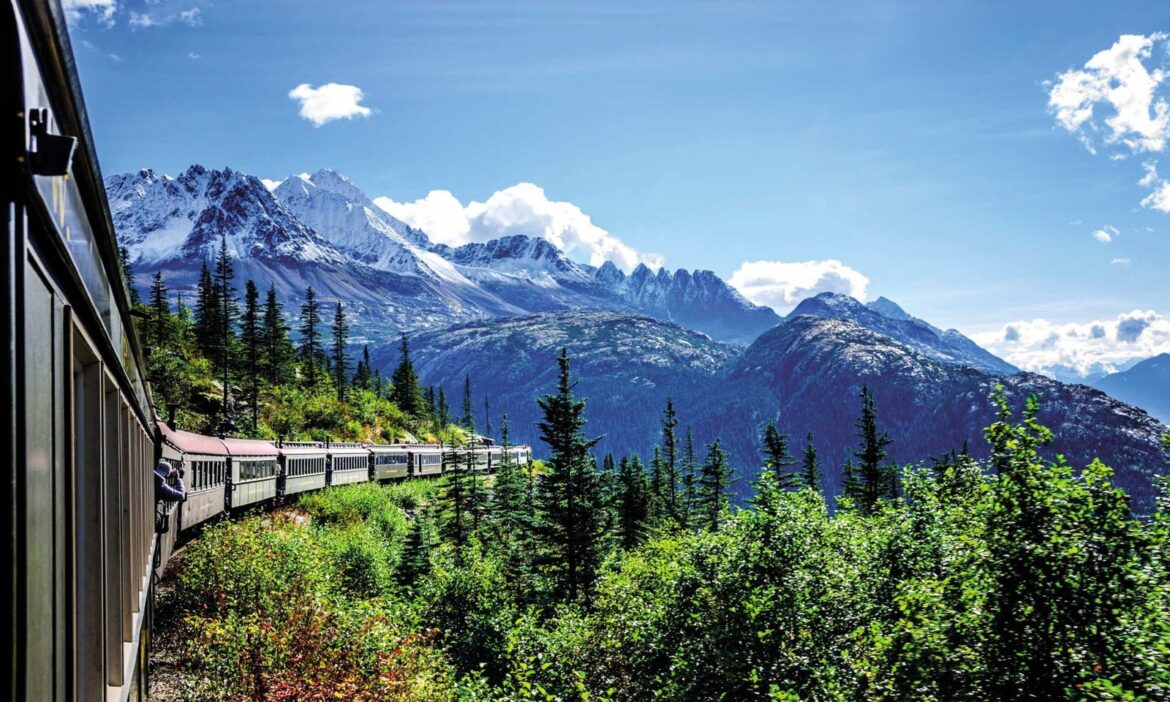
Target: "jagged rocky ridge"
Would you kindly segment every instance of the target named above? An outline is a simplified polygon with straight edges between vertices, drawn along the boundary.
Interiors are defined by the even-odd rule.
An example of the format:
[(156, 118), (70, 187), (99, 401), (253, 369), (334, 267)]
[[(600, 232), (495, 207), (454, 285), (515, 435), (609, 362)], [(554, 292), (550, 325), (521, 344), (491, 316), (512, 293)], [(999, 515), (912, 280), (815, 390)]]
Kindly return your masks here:
[(547, 311), (606, 310), (647, 314), (693, 328), (717, 338), (745, 345), (780, 319), (772, 310), (754, 305), (709, 271), (652, 272), (643, 265), (627, 276), (610, 263), (597, 268), (572, 261), (545, 239), (516, 236), (454, 248), (432, 245), (425, 234), (379, 209), (361, 190), (331, 169), (289, 177), (270, 192), (258, 178), (229, 169), (210, 170), (194, 165), (175, 179), (146, 170), (107, 178), (107, 189), (119, 241), (129, 250), (139, 286), (145, 289), (152, 274), (162, 270), (171, 289), (192, 290), (202, 261), (211, 259), (225, 234), (241, 280), (251, 278), (260, 286), (275, 285), (294, 314), (307, 287), (312, 285), (326, 304), (340, 299), (350, 305), (358, 328), (372, 338), (388, 332), (434, 328), (461, 321)]
[(1116, 398), (1144, 409), (1163, 422), (1170, 423), (1170, 354), (1163, 353), (1143, 361), (1126, 370), (1110, 374), (1091, 382), (1092, 386)]
[[(1139, 512), (1149, 512), (1154, 500), (1153, 476), (1167, 473), (1167, 458), (1158, 445), (1163, 426), (1144, 412), (1085, 386), (1064, 384), (1032, 373), (1000, 375), (936, 360), (895, 339), (845, 319), (800, 315), (764, 334), (746, 350), (712, 341), (667, 322), (609, 312), (545, 314), (487, 322), (470, 322), (413, 336), (412, 348), (421, 376), (426, 383), (443, 383), (454, 405), (465, 373), (473, 377), (477, 416), (482, 420), (482, 397), (487, 394), (496, 426), (503, 411), (510, 415), (515, 440), (537, 442), (535, 398), (551, 391), (555, 381), (555, 356), (561, 345), (569, 347), (579, 393), (587, 398), (588, 434), (605, 436), (599, 451), (646, 453), (660, 439), (659, 414), (667, 396), (674, 397), (682, 426), (691, 425), (700, 441), (722, 437), (737, 469), (736, 493), (743, 499), (750, 495), (750, 481), (758, 471), (758, 434), (765, 421), (776, 417), (797, 452), (807, 431), (813, 432), (825, 465), (826, 487), (835, 495), (842, 486), (841, 467), (855, 441), (854, 430), (861, 386), (867, 383), (877, 398), (881, 424), (892, 435), (891, 459), (901, 463), (924, 460), (968, 444), (977, 456), (987, 453), (981, 430), (994, 420), (989, 395), (1001, 384), (1014, 408), (1030, 393), (1041, 394), (1041, 419), (1058, 433), (1048, 455), (1064, 454), (1074, 466), (1084, 466), (1097, 456), (1117, 470), (1117, 482), (1129, 491)], [(388, 373), (398, 361), (397, 349), (390, 345), (375, 352), (375, 362)]]

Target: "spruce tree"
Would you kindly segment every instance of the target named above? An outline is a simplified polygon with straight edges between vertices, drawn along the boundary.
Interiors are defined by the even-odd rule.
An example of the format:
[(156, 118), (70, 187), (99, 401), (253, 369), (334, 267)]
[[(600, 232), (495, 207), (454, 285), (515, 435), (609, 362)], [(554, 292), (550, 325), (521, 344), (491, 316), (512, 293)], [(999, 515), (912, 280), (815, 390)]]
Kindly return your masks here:
[(439, 424), (440, 428), (446, 428), (451, 422), (449, 406), (447, 402), (444, 389), (440, 386), (438, 390), (438, 407), (437, 411)]
[(172, 343), (172, 333), (173, 325), (171, 313), (167, 297), (167, 289), (163, 280), (161, 270), (154, 275), (150, 290), (150, 300), (149, 323), (147, 335), (147, 353), (168, 350)]
[(201, 354), (210, 361), (216, 369), (221, 357), (222, 330), (222, 312), (219, 291), (208, 267), (206, 259), (202, 264), (198, 285), (194, 318), (195, 339)]
[(678, 501), (678, 444), (676, 430), (678, 422), (672, 399), (668, 396), (662, 419), (662, 432), (663, 446), (661, 459), (665, 491), (664, 495), (666, 511), (671, 519), (678, 523), (682, 523), (683, 518)]
[(536, 529), (540, 562), (551, 579), (557, 600), (576, 601), (583, 598), (588, 602), (601, 557), (597, 475), (589, 459), (589, 451), (600, 439), (586, 439), (583, 433), (585, 401), (575, 398), (567, 349), (562, 348), (558, 361), (559, 373), (556, 391), (537, 400), (544, 419), (538, 424), (542, 439), (550, 448), (547, 473), (538, 485)]
[(401, 358), (391, 377), (392, 388), (390, 399), (405, 413), (413, 418), (420, 419), (424, 416), (424, 410), (418, 378), (410, 357), (408, 338), (404, 333), (401, 338), (400, 349)]
[(806, 436), (806, 445), (802, 455), (801, 479), (804, 486), (822, 494), (822, 474), (812, 432), (808, 432)]
[(311, 286), (306, 289), (306, 296), (301, 308), (302, 323), (300, 329), (301, 339), (300, 354), (304, 367), (304, 379), (306, 386), (315, 387), (318, 381), (319, 364), (322, 356), (319, 303)]
[(241, 344), (243, 356), (243, 370), (251, 414), (251, 424), (253, 433), (258, 429), (259, 395), (262, 369), (261, 364), (263, 346), (261, 318), (258, 290), (252, 280), (247, 280), (245, 288), (245, 306), (241, 321)]
[(861, 446), (850, 453), (858, 460), (853, 481), (847, 481), (846, 495), (852, 498), (856, 507), (864, 513), (872, 511), (880, 501), (894, 497), (896, 493), (896, 474), (893, 468), (883, 464), (888, 455), (886, 448), (891, 442), (887, 434), (878, 428), (876, 403), (867, 386), (863, 386), (861, 393), (862, 412), (855, 426)]
[(462, 454), (471, 452), (460, 451), (454, 444), (443, 448), (443, 483), (440, 491), (439, 502), (442, 510), (441, 529), (443, 537), (454, 547), (456, 562), (462, 564), (464, 551), (469, 542), (471, 534), (468, 481), (470, 477), (469, 461), (465, 461)]
[(338, 301), (335, 308), (335, 312), (331, 329), (333, 337), (333, 367), (338, 401), (342, 403), (346, 402), (346, 393), (348, 377), (348, 365), (347, 350), (349, 326), (342, 303)]
[(423, 403), (425, 412), (428, 418), (437, 423), (438, 416), (437, 405), (437, 398), (434, 386), (427, 386), (424, 391)]
[(667, 517), (668, 503), (666, 496), (666, 482), (661, 447), (656, 444), (653, 448), (650, 463), (650, 481), (649, 510), (651, 518), (657, 522)]
[(434, 546), (433, 528), (429, 513), (425, 508), (418, 511), (413, 519), (405, 542), (398, 572), (398, 579), (403, 586), (410, 587), (430, 572), (430, 556)]
[(649, 515), (649, 488), (645, 471), (637, 455), (630, 457), (622, 457), (619, 464), (616, 502), (618, 538), (621, 548), (628, 550), (635, 548), (643, 541), (646, 532)]
[(127, 247), (122, 246), (118, 248), (119, 258), (119, 262), (126, 282), (127, 290), (132, 307), (137, 307), (141, 304), (141, 300), (135, 284), (135, 276), (129, 252)]
[(489, 400), (485, 395), (484, 402), (484, 436), (491, 437), (493, 433), (493, 427), (490, 418), (490, 405)]
[(688, 426), (685, 434), (682, 455), (682, 500), (684, 516), (683, 523), (688, 527), (692, 525), (698, 499), (697, 482), (698, 462), (692, 429)]
[(289, 335), (281, 307), (274, 286), (270, 285), (266, 297), (261, 335), (263, 340), (264, 351), (262, 355), (263, 372), (268, 383), (274, 387), (282, 386), (292, 375), (291, 367), (296, 353)]
[(799, 477), (787, 470), (796, 463), (789, 451), (787, 435), (779, 431), (774, 421), (769, 421), (765, 427), (763, 434), (763, 455), (765, 462), (765, 471), (770, 475), (772, 483), (780, 490), (790, 489), (797, 486)]
[(220, 368), (223, 387), (223, 411), (225, 423), (229, 418), (229, 390), (232, 362), (232, 354), (235, 343), (233, 326), (239, 314), (238, 304), (232, 282), (234, 278), (234, 271), (227, 245), (226, 232), (222, 232), (220, 245), (215, 268), (215, 282), (220, 304), (220, 329), (216, 331), (220, 334)]
[(491, 496), (491, 512), (495, 530), (495, 538), (501, 549), (506, 577), (518, 593), (528, 596), (529, 564), (531, 549), (530, 536), (533, 524), (527, 475), (524, 468), (512, 460), (511, 451), (510, 427), (505, 413), (500, 420), (500, 431), (502, 451), (501, 460), (496, 474)]
[(473, 409), (471, 393), (471, 383), (469, 375), (465, 375), (461, 413), (460, 425), (469, 432), (475, 433), (476, 429), (473, 413)]
[(362, 355), (358, 362), (352, 381), (352, 386), (365, 390), (371, 390), (372, 378), (368, 345), (363, 344)]
[(731, 471), (727, 464), (726, 452), (722, 448), (721, 440), (717, 438), (713, 443), (708, 445), (707, 457), (701, 469), (699, 482), (700, 486), (701, 518), (706, 528), (712, 531), (718, 530), (723, 513), (729, 505), (728, 492)]

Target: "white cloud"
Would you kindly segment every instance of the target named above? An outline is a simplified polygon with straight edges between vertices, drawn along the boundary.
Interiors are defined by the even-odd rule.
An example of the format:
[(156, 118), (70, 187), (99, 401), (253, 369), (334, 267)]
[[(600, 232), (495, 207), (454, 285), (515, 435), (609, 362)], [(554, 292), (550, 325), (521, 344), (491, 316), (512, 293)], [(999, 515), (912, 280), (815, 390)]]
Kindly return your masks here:
[(129, 17), (129, 25), (133, 28), (138, 29), (156, 26), (161, 23), (155, 17), (148, 13), (142, 13), (131, 11)]
[(1118, 229), (1109, 225), (1107, 225), (1102, 228), (1094, 231), (1092, 233), (1093, 238), (1102, 243), (1111, 243), (1114, 237), (1120, 233)]
[(847, 294), (864, 301), (866, 297), (869, 280), (866, 276), (837, 260), (793, 262), (759, 260), (745, 262), (730, 276), (729, 283), (747, 298), (755, 303), (769, 306), (781, 314), (789, 311), (804, 299), (822, 292), (833, 292)]
[(191, 60), (197, 60), (201, 59), (201, 55), (195, 52), (188, 52), (187, 54), (187, 58)]
[(1127, 265), (1131, 264), (1131, 259), (1127, 258), (1115, 258), (1111, 260), (1111, 265)]
[(197, 7), (186, 10), (180, 12), (178, 17), (181, 22), (193, 27), (202, 26), (203, 23), (200, 8)]
[(342, 119), (352, 119), (356, 117), (368, 117), (373, 112), (370, 108), (360, 104), (364, 96), (362, 90), (356, 86), (336, 83), (328, 83), (315, 88), (307, 83), (302, 83), (289, 92), (288, 97), (300, 103), (299, 115), (319, 127), (331, 121)]
[[(1049, 94), (1049, 104), (1059, 124), (1067, 130), (1077, 134), (1090, 149), (1094, 149), (1094, 137), (1103, 132), (1105, 145), (1122, 145), (1131, 152), (1162, 152), (1170, 132), (1170, 106), (1165, 99), (1156, 95), (1156, 91), (1170, 74), (1160, 66), (1149, 68), (1146, 64), (1154, 55), (1154, 46), (1164, 44), (1168, 37), (1163, 32), (1147, 35), (1122, 35), (1111, 48), (1098, 52), (1084, 66), (1084, 70), (1070, 70), (1059, 75)], [(1095, 119), (1098, 106), (1108, 113), (1103, 125)], [(1165, 61), (1165, 52), (1159, 50), (1157, 61)]]
[(1144, 198), (1141, 202), (1142, 206), (1170, 214), (1170, 181), (1162, 181), (1157, 188)]
[(640, 252), (592, 222), (591, 217), (571, 202), (550, 200), (543, 189), (532, 183), (520, 183), (494, 193), (484, 202), (470, 202), (465, 206), (449, 191), (437, 190), (414, 202), (398, 202), (386, 197), (375, 198), (374, 203), (390, 214), (427, 233), (433, 242), (456, 246), (471, 242), (482, 242), (508, 235), (524, 235), (544, 238), (575, 258), (584, 259), (596, 267), (608, 260), (628, 272), (642, 262), (652, 268), (662, 267), (663, 259), (657, 254)]
[(1043, 319), (1012, 322), (998, 330), (973, 335), (974, 340), (1022, 369), (1049, 374), (1073, 373), (1083, 377), (1090, 374), (1112, 372), (1125, 363), (1170, 351), (1170, 319), (1152, 310), (1135, 310), (1110, 320), (1096, 320), (1083, 323), (1056, 324)]
[(1158, 179), (1157, 166), (1156, 162), (1147, 161), (1142, 164), (1144, 174), (1137, 184), (1142, 187), (1151, 187)]
[(62, 4), (67, 22), (75, 25), (88, 16), (92, 17), (107, 28), (111, 27), (115, 24), (114, 14), (117, 9), (117, 0), (63, 0)]

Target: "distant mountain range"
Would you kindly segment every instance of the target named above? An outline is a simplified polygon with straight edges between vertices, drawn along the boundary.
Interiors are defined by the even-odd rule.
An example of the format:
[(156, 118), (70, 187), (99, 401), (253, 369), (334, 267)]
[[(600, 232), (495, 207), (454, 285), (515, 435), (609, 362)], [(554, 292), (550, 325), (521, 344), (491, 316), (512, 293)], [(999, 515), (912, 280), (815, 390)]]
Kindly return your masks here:
[(1094, 381), (1090, 384), (1116, 398), (1142, 408), (1165, 423), (1170, 423), (1170, 354), (1164, 353), (1136, 364), (1126, 370), (1107, 375)]
[[(409, 331), (420, 376), (428, 384), (443, 383), (454, 405), (465, 373), (471, 376), (481, 423), (483, 398), (490, 400), (493, 423), (506, 411), (516, 439), (537, 443), (535, 398), (552, 389), (556, 351), (567, 345), (582, 395), (588, 398), (589, 433), (606, 436), (600, 449), (645, 454), (659, 438), (659, 415), (667, 396), (674, 397), (683, 426), (692, 426), (699, 442), (722, 436), (738, 469), (737, 493), (746, 498), (759, 464), (759, 431), (767, 420), (777, 418), (798, 449), (806, 432), (813, 431), (824, 462), (827, 489), (839, 492), (863, 383), (875, 392), (882, 424), (892, 437), (891, 460), (920, 461), (968, 443), (977, 454), (985, 450), (981, 430), (993, 420), (988, 395), (1000, 384), (1017, 408), (1028, 393), (1042, 394), (1042, 419), (1058, 433), (1051, 450), (1082, 466), (1097, 456), (1117, 469), (1117, 482), (1129, 490), (1139, 513), (1152, 509), (1154, 475), (1169, 472), (1158, 438), (1165, 427), (1149, 415), (1091, 388), (1020, 372), (955, 330), (940, 330), (882, 297), (866, 305), (848, 296), (824, 293), (803, 301), (786, 318), (746, 300), (711, 271), (652, 271), (643, 265), (627, 274), (609, 262), (597, 268), (572, 261), (546, 239), (514, 236), (452, 248), (431, 243), (426, 234), (385, 213), (342, 175), (330, 170), (287, 178), (272, 191), (251, 174), (193, 166), (175, 179), (148, 170), (108, 178), (107, 187), (119, 239), (129, 251), (139, 287), (160, 270), (172, 290), (193, 290), (202, 262), (211, 261), (224, 240), (233, 256), (240, 285), (249, 278), (262, 287), (274, 285), (294, 317), (308, 285), (327, 303), (343, 300), (384, 374), (397, 363), (397, 332)], [(1157, 413), (1165, 411), (1167, 356), (1101, 380), (1098, 386)]]
[(754, 305), (710, 271), (652, 271), (643, 265), (627, 275), (611, 264), (595, 267), (572, 261), (545, 239), (515, 236), (453, 248), (432, 244), (424, 233), (385, 213), (345, 177), (332, 170), (290, 177), (270, 192), (258, 178), (229, 169), (210, 170), (194, 165), (175, 179), (149, 170), (108, 177), (106, 185), (118, 238), (130, 253), (139, 286), (145, 288), (154, 272), (162, 271), (171, 289), (193, 290), (202, 261), (212, 261), (224, 234), (241, 280), (251, 279), (263, 287), (274, 285), (294, 315), (307, 287), (312, 286), (326, 304), (338, 299), (348, 304), (358, 328), (368, 335), (436, 328), (459, 322), (539, 312), (600, 309), (647, 315), (688, 326), (718, 339), (745, 345), (781, 320), (771, 309)]

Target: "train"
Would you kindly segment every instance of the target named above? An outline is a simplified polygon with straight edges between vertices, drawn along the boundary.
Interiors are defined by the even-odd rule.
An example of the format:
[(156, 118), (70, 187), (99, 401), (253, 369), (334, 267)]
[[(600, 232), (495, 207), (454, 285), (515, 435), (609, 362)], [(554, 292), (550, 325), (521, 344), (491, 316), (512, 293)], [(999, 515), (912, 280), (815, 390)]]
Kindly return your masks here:
[[(490, 438), (474, 436), (467, 446), (414, 443), (384, 444), (302, 441), (268, 441), (212, 437), (184, 431), (161, 421), (157, 423), (160, 440), (160, 457), (185, 473), (186, 500), (171, 506), (160, 504), (160, 510), (166, 508), (167, 532), (172, 523), (179, 532), (189, 531), (210, 520), (274, 502), (288, 500), (300, 494), (339, 485), (433, 477), (455, 470), (495, 472), (506, 460), (517, 466), (527, 466), (533, 455), (528, 445), (497, 446)], [(168, 550), (164, 545), (159, 567), (165, 563)]]
[[(7, 223), (0, 255), (0, 319), (7, 341), (0, 349), (0, 418), (5, 436), (0, 471), (0, 506), (10, 535), (0, 542), (0, 562), (9, 603), (0, 610), (6, 674), (0, 677), (0, 699), (28, 701), (107, 700), (122, 702), (146, 699), (155, 581), (178, 538), (215, 519), (335, 485), (442, 475), (449, 470), (442, 447), (419, 444), (371, 445), (334, 442), (274, 442), (198, 435), (161, 423), (147, 376), (144, 350), (134, 329), (136, 315), (119, 251), (69, 38), (68, 13), (59, 0), (0, 0), (0, 115), (0, 203)], [(171, 505), (155, 501), (153, 468), (161, 457), (184, 467), (187, 500)], [(490, 471), (505, 457), (504, 448), (482, 442), (460, 455), (462, 467)], [(509, 447), (512, 458), (524, 463), (532, 456), (528, 447)]]

